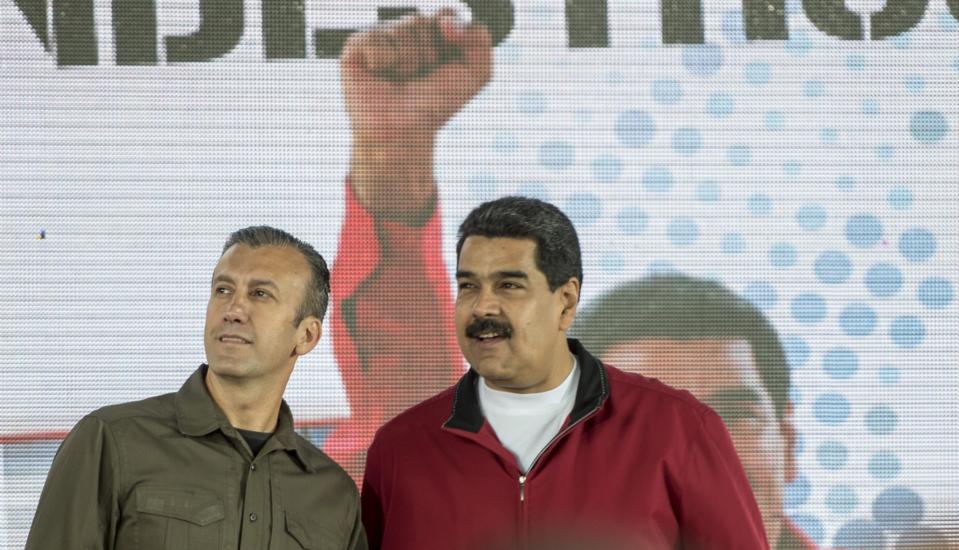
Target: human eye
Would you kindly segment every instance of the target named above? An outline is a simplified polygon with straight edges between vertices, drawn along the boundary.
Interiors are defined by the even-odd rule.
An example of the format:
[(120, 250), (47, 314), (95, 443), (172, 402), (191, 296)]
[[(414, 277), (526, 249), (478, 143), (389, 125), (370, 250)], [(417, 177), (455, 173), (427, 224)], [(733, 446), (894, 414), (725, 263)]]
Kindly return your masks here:
[(522, 289), (524, 287), (517, 282), (513, 281), (503, 281), (500, 286), (505, 289), (510, 290)]
[(226, 295), (231, 292), (230, 288), (224, 285), (215, 285), (213, 288), (213, 295)]
[(467, 281), (458, 281), (457, 286), (459, 291), (463, 291), (471, 289), (475, 287), (476, 286), (472, 283)]
[(260, 298), (269, 298), (273, 296), (267, 291), (263, 289), (255, 289), (252, 293), (255, 297)]

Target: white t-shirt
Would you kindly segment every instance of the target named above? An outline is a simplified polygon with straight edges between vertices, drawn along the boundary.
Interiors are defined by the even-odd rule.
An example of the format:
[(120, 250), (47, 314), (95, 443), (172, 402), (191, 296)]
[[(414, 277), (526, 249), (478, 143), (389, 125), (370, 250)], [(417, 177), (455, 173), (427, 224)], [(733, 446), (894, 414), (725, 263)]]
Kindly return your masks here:
[(521, 394), (497, 390), (489, 387), (482, 379), (478, 385), (479, 402), (484, 415), (505, 448), (513, 454), (524, 473), (528, 472), (537, 456), (559, 431), (573, 408), (580, 375), (578, 365), (574, 355), (572, 371), (559, 386), (546, 392)]

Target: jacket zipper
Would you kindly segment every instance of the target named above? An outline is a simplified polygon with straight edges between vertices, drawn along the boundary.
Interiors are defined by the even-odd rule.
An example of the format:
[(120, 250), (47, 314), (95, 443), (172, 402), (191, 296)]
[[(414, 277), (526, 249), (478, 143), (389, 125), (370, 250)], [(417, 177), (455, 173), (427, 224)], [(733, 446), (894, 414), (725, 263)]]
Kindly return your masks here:
[(525, 491), (526, 475), (519, 475), (519, 499), (522, 504), (525, 500)]

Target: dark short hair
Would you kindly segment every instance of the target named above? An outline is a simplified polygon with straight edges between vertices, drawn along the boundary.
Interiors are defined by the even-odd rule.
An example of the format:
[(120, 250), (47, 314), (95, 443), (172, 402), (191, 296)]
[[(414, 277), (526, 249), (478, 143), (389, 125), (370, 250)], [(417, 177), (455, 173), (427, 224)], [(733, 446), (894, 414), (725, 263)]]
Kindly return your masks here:
[(481, 204), (470, 213), (459, 227), (456, 251), (458, 259), (465, 240), (470, 237), (529, 239), (536, 243), (536, 266), (546, 277), (550, 290), (554, 291), (575, 276), (581, 284), (583, 279), (581, 253), (578, 238), (573, 224), (565, 214), (553, 205), (537, 199), (517, 196), (508, 196)]
[(290, 247), (300, 252), (310, 267), (311, 279), (294, 321), (294, 325), (298, 325), (304, 318), (311, 315), (323, 320), (328, 304), (330, 289), (330, 274), (325, 260), (311, 245), (300, 240), (285, 231), (269, 226), (251, 226), (233, 232), (228, 238), (222, 249), (221, 254), (226, 252), (229, 248), (237, 244), (243, 244), (253, 248), (267, 246)]
[(790, 375), (784, 349), (775, 330), (763, 314), (751, 303), (714, 281), (677, 274), (651, 276), (622, 284), (591, 303), (589, 308), (578, 316), (573, 332), (591, 352), (600, 356), (617, 344), (646, 339), (700, 340), (715, 339), (745, 340), (749, 342), (761, 381), (772, 401), (778, 418), (782, 420), (788, 401)]

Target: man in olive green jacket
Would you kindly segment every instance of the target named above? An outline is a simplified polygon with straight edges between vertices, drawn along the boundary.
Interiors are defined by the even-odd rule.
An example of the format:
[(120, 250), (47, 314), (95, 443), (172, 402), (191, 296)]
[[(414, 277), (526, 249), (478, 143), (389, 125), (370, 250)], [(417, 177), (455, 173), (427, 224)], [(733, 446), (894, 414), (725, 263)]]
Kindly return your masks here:
[(208, 365), (202, 365), (176, 393), (99, 409), (81, 420), (62, 444), (49, 473), (26, 545), (28, 550), (73, 549), (165, 549), (366, 548), (366, 538), (360, 522), (356, 485), (337, 464), (293, 431), (292, 416), (282, 396), (297, 358), (311, 351), (318, 342), (329, 293), (329, 273), (322, 257), (309, 245), (278, 229), (252, 226), (231, 234), (213, 273), (204, 334)]

